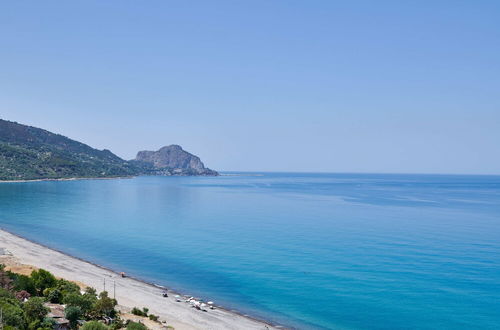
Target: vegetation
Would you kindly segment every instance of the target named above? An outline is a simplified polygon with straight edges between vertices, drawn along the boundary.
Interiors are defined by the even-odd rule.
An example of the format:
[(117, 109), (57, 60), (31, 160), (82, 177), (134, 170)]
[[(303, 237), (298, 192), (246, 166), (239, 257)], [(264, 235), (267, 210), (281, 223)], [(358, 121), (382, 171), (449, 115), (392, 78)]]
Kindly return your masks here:
[[(204, 167), (199, 158), (188, 153), (178, 146), (169, 146), (175, 153), (171, 156), (178, 160), (175, 168), (164, 166), (158, 166), (147, 160), (139, 160), (125, 161), (108, 150), (98, 150), (84, 144), (45, 130), (0, 119), (0, 180), (24, 180), (47, 179), (113, 177), (139, 175), (218, 175), (217, 172)], [(195, 168), (190, 168), (192, 162), (198, 162), (199, 166)], [(143, 155), (148, 153), (143, 151)]]
[(134, 307), (131, 311), (132, 314), (139, 316), (147, 317), (148, 315), (149, 309), (144, 307), (141, 311), (138, 307)]
[(128, 330), (147, 330), (147, 327), (140, 323), (134, 322), (129, 322), (126, 328)]
[(54, 134), (45, 130), (0, 119), (0, 180), (17, 180), (48, 179), (82, 177), (108, 177), (134, 175), (138, 173), (138, 168), (115, 155), (108, 150), (98, 150), (91, 147), (58, 134)]
[[(66, 319), (70, 321), (71, 329), (96, 330), (115, 330), (122, 329), (143, 330), (147, 329), (143, 324), (131, 322), (125, 322), (119, 318), (119, 313), (115, 308), (118, 301), (109, 297), (106, 290), (98, 294), (94, 288), (88, 288), (82, 293), (78, 285), (63, 279), (58, 279), (48, 271), (41, 269), (33, 271), (30, 276), (13, 273), (5, 270), (4, 266), (0, 264), (0, 308), (2, 312), (2, 318), (0, 322), (0, 329), (9, 330), (49, 330), (54, 328), (55, 320), (48, 317), (49, 310), (47, 303), (58, 304), (65, 304), (64, 314)], [(133, 308), (136, 315), (147, 317), (149, 309), (145, 308), (141, 309)], [(151, 314), (148, 318), (157, 321), (158, 317)], [(86, 321), (83, 325), (79, 327), (79, 320)], [(112, 323), (108, 326), (104, 324), (104, 320)]]
[(65, 308), (65, 317), (70, 321), (70, 325), (73, 329), (77, 327), (78, 321), (81, 317), (82, 315), (82, 311), (80, 307), (74, 306), (70, 306)]
[(84, 324), (80, 329), (83, 330), (107, 330), (110, 328), (100, 322), (95, 321), (91, 321)]
[(23, 306), (25, 312), (26, 320), (31, 323), (38, 321), (42, 321), (49, 311), (49, 309), (44, 306), (45, 300), (41, 297), (32, 297), (26, 301)]

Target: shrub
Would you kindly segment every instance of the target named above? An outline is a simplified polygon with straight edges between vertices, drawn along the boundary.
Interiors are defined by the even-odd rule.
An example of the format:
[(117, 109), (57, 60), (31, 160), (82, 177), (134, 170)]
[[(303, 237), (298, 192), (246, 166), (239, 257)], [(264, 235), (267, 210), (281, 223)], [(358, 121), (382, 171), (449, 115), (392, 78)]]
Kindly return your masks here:
[(43, 323), (44, 321), (39, 320), (35, 320), (28, 325), (27, 330), (52, 330), (53, 328), (53, 326), (49, 325), (46, 323), (45, 324)]
[(139, 316), (146, 316), (146, 315), (143, 310), (138, 309), (140, 308), (134, 307), (131, 312), (133, 314)]
[(126, 328), (128, 330), (147, 330), (147, 327), (140, 323), (134, 322), (129, 322)]
[(40, 325), (40, 327), (43, 329), (53, 329), (56, 322), (53, 318), (45, 317)]
[(154, 321), (158, 321), (159, 317), (159, 316), (151, 314), (148, 315), (150, 316), (148, 316), (150, 320)]
[(117, 316), (109, 327), (112, 330), (118, 330), (124, 328), (125, 328), (125, 324), (123, 320), (118, 316), (118, 318)]
[(96, 321), (92, 321), (84, 324), (80, 329), (81, 330), (108, 330), (109, 328), (107, 326), (100, 322)]

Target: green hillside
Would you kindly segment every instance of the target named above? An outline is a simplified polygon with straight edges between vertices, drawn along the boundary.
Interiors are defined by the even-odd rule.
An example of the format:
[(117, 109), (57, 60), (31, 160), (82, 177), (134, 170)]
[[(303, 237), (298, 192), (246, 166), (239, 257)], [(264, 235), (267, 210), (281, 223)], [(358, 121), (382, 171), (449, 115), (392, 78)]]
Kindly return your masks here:
[(138, 171), (136, 167), (115, 155), (108, 150), (98, 150), (84, 144), (45, 130), (0, 119), (0, 180), (21, 180), (83, 177), (110, 177), (135, 175)]

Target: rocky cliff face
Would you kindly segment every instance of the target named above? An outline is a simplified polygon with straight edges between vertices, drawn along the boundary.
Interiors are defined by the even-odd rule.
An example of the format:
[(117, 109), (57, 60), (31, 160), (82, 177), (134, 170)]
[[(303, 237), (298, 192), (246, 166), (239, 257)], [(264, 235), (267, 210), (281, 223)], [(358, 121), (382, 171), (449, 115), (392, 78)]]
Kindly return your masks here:
[(178, 145), (169, 145), (171, 146), (166, 146), (157, 151), (139, 151), (134, 161), (134, 162), (143, 168), (146, 173), (156, 175), (218, 175), (217, 172), (205, 167), (200, 158), (182, 149), (182, 147)]

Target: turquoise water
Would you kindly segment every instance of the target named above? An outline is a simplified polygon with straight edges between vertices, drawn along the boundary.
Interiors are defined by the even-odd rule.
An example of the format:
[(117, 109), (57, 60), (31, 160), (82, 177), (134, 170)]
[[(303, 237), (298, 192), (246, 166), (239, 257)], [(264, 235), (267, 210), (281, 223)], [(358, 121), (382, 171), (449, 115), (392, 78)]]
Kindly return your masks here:
[(213, 177), (142, 177), (133, 179), (54, 182), (0, 183), (0, 227), (76, 256), (191, 294), (211, 299), (217, 303), (289, 326), (305, 329), (413, 328), (424, 329), (499, 329), (500, 323), (500, 176), (488, 176), (314, 174), (265, 174)]

